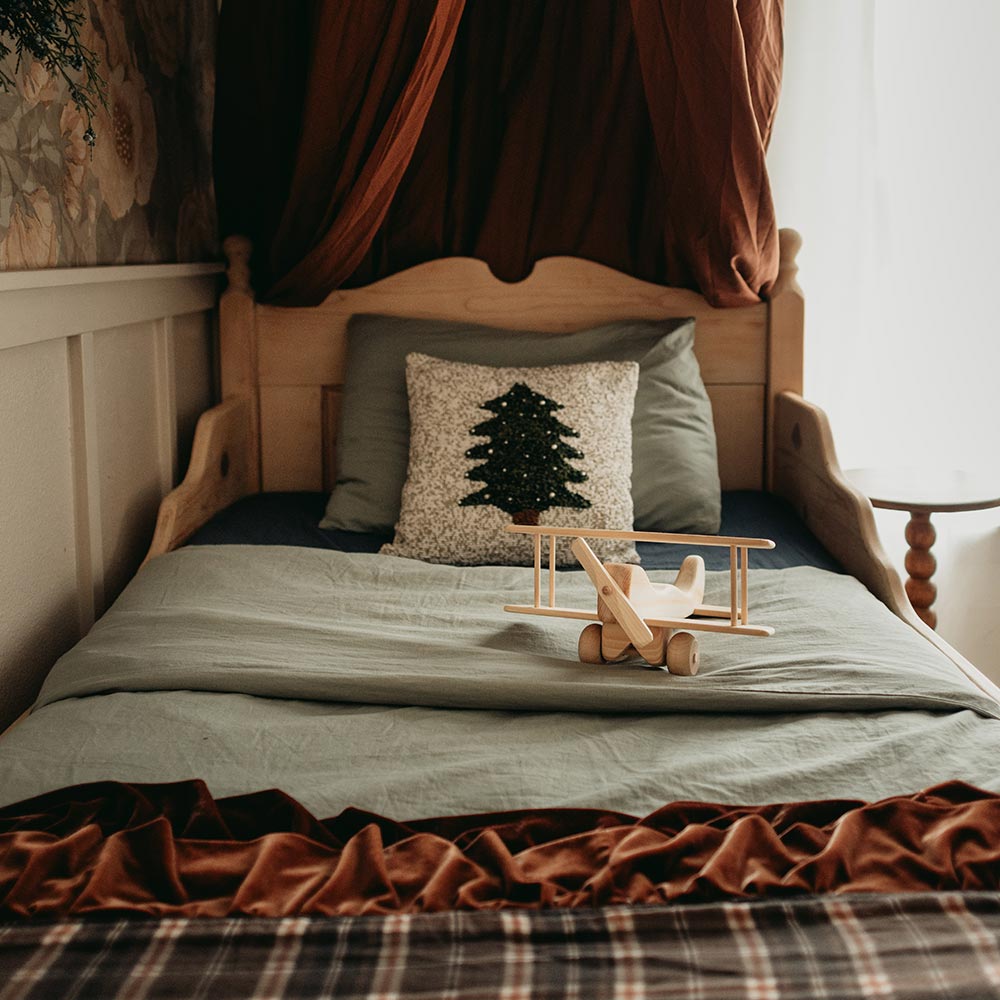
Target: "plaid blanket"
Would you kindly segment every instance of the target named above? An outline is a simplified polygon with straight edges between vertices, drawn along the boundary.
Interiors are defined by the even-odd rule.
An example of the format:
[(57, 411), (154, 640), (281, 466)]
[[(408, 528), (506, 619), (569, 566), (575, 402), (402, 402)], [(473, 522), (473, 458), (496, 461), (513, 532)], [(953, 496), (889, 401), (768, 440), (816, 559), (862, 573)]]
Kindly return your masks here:
[(461, 1000), (643, 1000), (695, 998), (702, 1000), (761, 1000), (956, 997), (1000, 997), (1000, 894), (991, 892), (808, 897), (795, 900), (574, 910), (477, 912), (332, 918), (318, 917), (74, 921), (0, 924), (0, 1000), (87, 997), (151, 1000), (155, 997), (278, 1000), (330, 997), (405, 1000), (434, 997)]

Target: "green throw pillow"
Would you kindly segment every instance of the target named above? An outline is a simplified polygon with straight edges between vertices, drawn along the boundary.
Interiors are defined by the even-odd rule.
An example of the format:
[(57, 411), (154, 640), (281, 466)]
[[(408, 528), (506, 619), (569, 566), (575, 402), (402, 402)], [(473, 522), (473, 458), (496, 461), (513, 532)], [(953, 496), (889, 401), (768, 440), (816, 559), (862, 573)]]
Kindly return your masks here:
[(391, 532), (398, 520), (409, 451), (409, 421), (405, 359), (410, 352), (479, 365), (520, 367), (604, 361), (636, 361), (640, 367), (632, 425), (632, 494), (636, 529), (716, 534), (719, 529), (721, 505), (716, 444), (711, 407), (693, 350), (694, 320), (686, 319), (622, 321), (569, 334), (511, 331), (456, 322), (359, 314), (349, 320), (346, 371), (337, 443), (337, 480), (321, 527), (360, 532)]

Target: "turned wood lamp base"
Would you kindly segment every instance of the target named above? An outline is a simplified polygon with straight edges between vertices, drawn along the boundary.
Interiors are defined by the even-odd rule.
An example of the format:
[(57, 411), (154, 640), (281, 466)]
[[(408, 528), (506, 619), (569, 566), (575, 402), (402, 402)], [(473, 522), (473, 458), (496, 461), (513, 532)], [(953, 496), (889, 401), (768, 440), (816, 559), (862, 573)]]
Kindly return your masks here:
[(996, 481), (965, 472), (935, 472), (924, 470), (896, 470), (858, 469), (845, 474), (869, 499), (874, 507), (908, 512), (910, 517), (905, 530), (905, 538), (909, 547), (903, 562), (908, 576), (905, 582), (906, 593), (917, 615), (932, 628), (937, 627), (937, 616), (933, 609), (938, 590), (932, 579), (938, 565), (931, 550), (936, 538), (936, 530), (930, 519), (933, 513), (974, 511), (1000, 506), (1000, 486)]

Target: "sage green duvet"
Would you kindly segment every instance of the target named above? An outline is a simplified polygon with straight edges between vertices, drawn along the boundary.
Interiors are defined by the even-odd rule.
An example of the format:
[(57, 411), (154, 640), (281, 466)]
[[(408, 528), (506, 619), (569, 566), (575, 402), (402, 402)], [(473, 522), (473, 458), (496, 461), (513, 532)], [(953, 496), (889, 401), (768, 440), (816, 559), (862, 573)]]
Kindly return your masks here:
[[(88, 637), (59, 661), (42, 688), (35, 713), (0, 741), (0, 805), (66, 785), (108, 779), (148, 783), (202, 777), (217, 797), (278, 786), (323, 816), (354, 805), (400, 818), (542, 806), (599, 806), (641, 814), (675, 798), (750, 803), (836, 797), (881, 798), (956, 778), (1000, 792), (1000, 707), (850, 577), (810, 568), (751, 571), (751, 617), (778, 629), (771, 639), (703, 634), (701, 673), (688, 679), (634, 665), (584, 665), (575, 660), (579, 622), (509, 615), (501, 606), (531, 601), (532, 571), (519, 568), (454, 568), (383, 556), (274, 546), (200, 546), (162, 556), (145, 567)], [(595, 597), (583, 573), (559, 575), (559, 604), (588, 607)], [(707, 601), (728, 603), (728, 574), (709, 574)]]

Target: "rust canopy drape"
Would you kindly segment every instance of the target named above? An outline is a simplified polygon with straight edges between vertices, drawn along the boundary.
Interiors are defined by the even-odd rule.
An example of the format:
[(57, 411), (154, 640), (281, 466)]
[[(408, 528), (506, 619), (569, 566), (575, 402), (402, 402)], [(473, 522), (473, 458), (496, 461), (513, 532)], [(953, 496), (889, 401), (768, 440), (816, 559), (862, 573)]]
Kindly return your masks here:
[(255, 282), (265, 299), (282, 305), (315, 304), (342, 284), (363, 284), (428, 259), (452, 255), (478, 256), (503, 280), (520, 280), (541, 257), (562, 253), (585, 257), (657, 283), (697, 288), (716, 306), (756, 302), (776, 276), (779, 243), (764, 159), (780, 88), (783, 0), (560, 0), (305, 0), (283, 5), (264, 0), (229, 0), (222, 6), (216, 115), (216, 183), (223, 233), (246, 233), (255, 241)]

